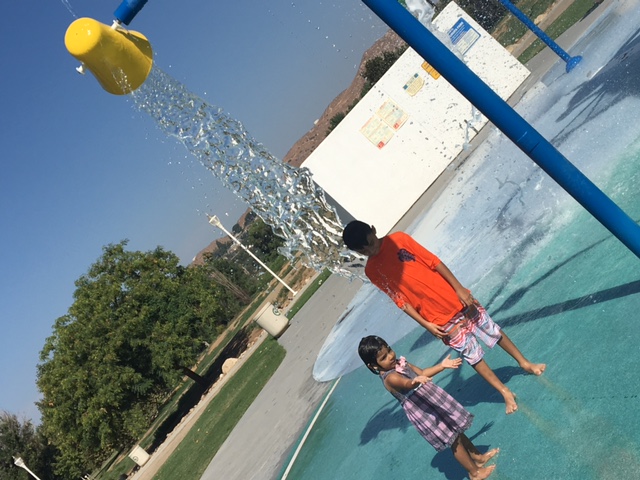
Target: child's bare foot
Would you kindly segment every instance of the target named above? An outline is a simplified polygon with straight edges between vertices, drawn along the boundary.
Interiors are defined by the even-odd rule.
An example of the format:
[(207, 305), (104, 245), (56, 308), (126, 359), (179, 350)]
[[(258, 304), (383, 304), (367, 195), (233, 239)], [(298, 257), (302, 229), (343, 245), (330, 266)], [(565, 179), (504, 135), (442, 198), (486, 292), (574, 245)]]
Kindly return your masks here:
[(523, 362), (520, 366), (527, 372), (538, 376), (542, 374), (545, 370), (546, 368), (546, 364), (540, 363), (542, 364), (537, 364), (533, 363), (526, 361), (528, 362)]
[(509, 390), (504, 390), (506, 391), (502, 392), (505, 402), (506, 406), (506, 414), (508, 415), (513, 413), (518, 410), (518, 406), (516, 402), (516, 395)]
[(488, 478), (493, 472), (496, 467), (495, 465), (492, 465), (487, 467), (479, 468), (476, 474), (475, 475), (471, 474), (470, 475), (470, 480), (483, 480)]
[(472, 459), (478, 467), (482, 467), (492, 458), (499, 453), (500, 449), (496, 448), (491, 450), (483, 454), (472, 455)]

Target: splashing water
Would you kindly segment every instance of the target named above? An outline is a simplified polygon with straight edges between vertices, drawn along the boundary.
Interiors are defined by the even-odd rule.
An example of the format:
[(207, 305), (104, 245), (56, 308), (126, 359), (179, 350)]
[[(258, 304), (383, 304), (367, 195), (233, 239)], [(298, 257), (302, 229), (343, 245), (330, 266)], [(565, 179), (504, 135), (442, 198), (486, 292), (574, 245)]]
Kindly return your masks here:
[[(424, 0), (406, 0), (406, 9), (445, 46), (451, 52), (464, 62), (463, 54), (455, 47), (448, 35), (435, 28), (432, 22), (435, 12), (434, 4), (439, 4), (438, 0), (432, 1), (431, 3)], [(464, 151), (470, 149), (470, 137), (478, 133), (476, 125), (480, 123), (482, 119), (482, 113), (472, 105), (471, 118), (465, 125), (465, 138), (463, 146)]]
[(435, 0), (431, 2), (424, 0), (406, 0), (405, 2), (406, 8), (413, 16), (458, 58), (464, 62), (463, 56), (456, 46), (453, 44), (449, 35), (441, 31), (435, 27), (432, 21), (435, 14), (435, 9), (433, 5), (439, 4), (439, 0)]
[[(336, 211), (326, 200), (324, 191), (313, 182), (311, 172), (305, 168), (296, 168), (277, 159), (248, 134), (240, 122), (187, 90), (182, 84), (154, 66), (145, 83), (131, 94), (136, 106), (150, 115), (167, 135), (177, 138), (190, 152), (228, 188), (247, 203), (258, 216), (273, 229), (274, 233), (285, 240), (285, 245), (278, 250), (291, 261), (297, 252), (302, 253), (305, 263), (316, 270), (327, 269), (348, 279), (356, 278), (367, 281), (363, 269), (363, 257), (344, 248), (341, 236), (343, 226)], [(408, 0), (407, 7), (423, 24), (444, 42), (450, 45), (450, 38), (432, 27), (431, 20), (434, 14), (434, 7), (424, 0)]]
[(424, 25), (430, 24), (432, 18), (434, 14), (434, 7), (425, 0), (406, 0), (405, 4), (407, 9)]
[(76, 13), (74, 11), (69, 1), (67, 0), (61, 0), (61, 1), (63, 4), (71, 14), (73, 17), (77, 19), (78, 17)]
[(274, 233), (285, 240), (285, 245), (279, 251), (291, 260), (297, 251), (301, 251), (306, 264), (318, 270), (325, 268), (348, 278), (362, 277), (356, 264), (360, 262), (360, 258), (342, 247), (342, 224), (335, 210), (325, 199), (324, 191), (313, 182), (310, 171), (305, 168), (296, 168), (277, 159), (249, 135), (240, 122), (187, 90), (182, 84), (154, 66), (145, 83), (132, 94), (136, 106), (150, 115), (167, 135), (177, 138), (190, 152), (228, 188), (249, 204), (254, 212), (273, 228)]

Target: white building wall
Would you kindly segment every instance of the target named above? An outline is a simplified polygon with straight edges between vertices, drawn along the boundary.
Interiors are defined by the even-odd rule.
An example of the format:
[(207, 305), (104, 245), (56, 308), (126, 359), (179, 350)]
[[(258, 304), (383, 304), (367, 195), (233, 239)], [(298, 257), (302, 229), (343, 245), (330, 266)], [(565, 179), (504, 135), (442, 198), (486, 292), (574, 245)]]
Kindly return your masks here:
[[(459, 154), (465, 145), (488, 121), (473, 109), (472, 105), (435, 72), (431, 74), (426, 70), (432, 70), (414, 50), (409, 48), (393, 66), (306, 160), (303, 165), (311, 170), (314, 180), (349, 213), (356, 218), (375, 225), (380, 236), (386, 234)], [(455, 47), (463, 50), (465, 64), (504, 99), (508, 98), (529, 75), (529, 71), (512, 56), (471, 18), (452, 1), (434, 21), (435, 28), (446, 34), (451, 31)]]

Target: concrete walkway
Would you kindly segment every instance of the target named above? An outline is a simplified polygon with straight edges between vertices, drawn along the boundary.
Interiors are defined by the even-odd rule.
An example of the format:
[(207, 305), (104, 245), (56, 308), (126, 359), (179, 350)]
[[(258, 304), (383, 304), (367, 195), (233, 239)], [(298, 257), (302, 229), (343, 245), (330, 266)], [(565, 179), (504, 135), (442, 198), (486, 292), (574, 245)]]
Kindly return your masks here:
[(285, 359), (217, 453), (202, 477), (207, 480), (222, 479), (266, 479), (277, 478), (287, 458), (292, 446), (296, 442), (320, 401), (329, 388), (330, 383), (319, 383), (313, 380), (312, 371), (315, 360), (324, 341), (361, 285), (360, 281), (350, 282), (340, 277), (331, 276), (295, 316), (290, 326), (278, 340), (287, 351)]

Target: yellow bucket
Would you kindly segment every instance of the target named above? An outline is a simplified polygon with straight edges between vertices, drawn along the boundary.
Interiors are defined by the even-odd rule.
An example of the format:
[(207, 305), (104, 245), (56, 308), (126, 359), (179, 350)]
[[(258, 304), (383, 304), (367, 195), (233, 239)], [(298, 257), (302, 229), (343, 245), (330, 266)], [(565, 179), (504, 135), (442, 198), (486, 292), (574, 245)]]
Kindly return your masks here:
[(80, 61), (86, 68), (90, 70), (104, 89), (111, 94), (120, 95), (127, 94), (135, 90), (143, 84), (151, 70), (153, 62), (151, 45), (147, 39), (140, 33), (119, 28), (114, 29), (91, 18), (79, 18), (69, 26), (65, 35), (65, 45), (70, 54)]

